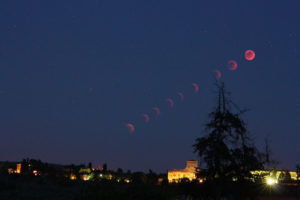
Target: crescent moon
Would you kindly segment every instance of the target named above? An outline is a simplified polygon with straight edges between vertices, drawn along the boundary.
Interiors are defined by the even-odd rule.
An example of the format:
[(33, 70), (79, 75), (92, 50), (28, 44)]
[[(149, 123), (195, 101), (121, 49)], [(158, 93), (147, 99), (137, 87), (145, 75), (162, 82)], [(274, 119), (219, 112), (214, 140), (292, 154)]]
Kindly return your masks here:
[(199, 86), (195, 83), (192, 84), (192, 85), (194, 88), (194, 92), (197, 93), (198, 93), (199, 89)]
[(170, 98), (169, 98), (166, 100), (170, 103), (170, 107), (174, 107), (174, 101)]
[(184, 95), (182, 94), (184, 93), (178, 92), (178, 94), (180, 98), (181, 101), (185, 100), (184, 99)]
[(227, 64), (229, 70), (233, 71), (236, 70), (238, 65), (236, 61), (234, 60), (229, 60)]
[(217, 73), (216, 76), (216, 80), (219, 80), (220, 79), (222, 75), (220, 71), (216, 69), (216, 70), (213, 71)]
[(148, 123), (150, 120), (150, 118), (148, 114), (142, 114), (142, 118), (143, 116), (145, 118), (145, 122)]
[(156, 114), (158, 117), (161, 113), (160, 109), (157, 107), (153, 107), (153, 109), (156, 113)]
[(255, 58), (255, 52), (252, 50), (246, 50), (244, 56), (246, 60), (251, 61)]
[(129, 123), (125, 124), (125, 125), (128, 129), (130, 133), (133, 133), (135, 130), (135, 128), (133, 124)]

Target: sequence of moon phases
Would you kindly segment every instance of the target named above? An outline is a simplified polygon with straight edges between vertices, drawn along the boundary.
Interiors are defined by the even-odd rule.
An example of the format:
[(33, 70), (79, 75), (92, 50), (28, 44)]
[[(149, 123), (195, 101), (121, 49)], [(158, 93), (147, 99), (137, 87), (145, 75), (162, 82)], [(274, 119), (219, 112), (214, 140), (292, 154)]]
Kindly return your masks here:
[(130, 133), (133, 133), (135, 130), (135, 128), (133, 124), (129, 123), (125, 124), (125, 125), (128, 129)]
[(255, 52), (252, 50), (246, 50), (245, 54), (244, 55), (245, 59), (249, 61), (252, 61), (255, 57)]
[[(251, 61), (255, 59), (255, 52), (252, 50), (246, 50), (244, 56), (247, 61)], [(238, 63), (234, 60), (229, 60), (227, 63), (227, 68), (232, 71), (236, 70), (238, 65)], [(135, 131), (135, 127), (133, 124), (129, 123), (128, 123), (124, 125), (128, 130), (131, 134), (132, 133)], [(222, 77), (221, 71), (217, 69), (213, 71), (216, 73), (215, 79), (218, 80)], [(150, 122), (150, 118), (148, 114), (142, 114), (141, 116), (143, 117), (146, 123)], [(174, 100), (170, 98), (167, 98), (166, 100), (169, 104), (171, 108), (174, 107)], [(192, 85), (194, 88), (194, 92), (197, 93), (199, 92), (199, 87), (197, 83), (192, 83)], [(161, 113), (160, 109), (157, 107), (153, 107), (152, 109), (154, 110), (157, 116), (159, 116)], [(179, 92), (177, 93), (181, 101), (185, 100), (184, 99), (184, 96), (182, 92)]]
[(234, 60), (229, 60), (227, 64), (228, 69), (232, 71), (236, 70), (238, 65), (236, 61)]

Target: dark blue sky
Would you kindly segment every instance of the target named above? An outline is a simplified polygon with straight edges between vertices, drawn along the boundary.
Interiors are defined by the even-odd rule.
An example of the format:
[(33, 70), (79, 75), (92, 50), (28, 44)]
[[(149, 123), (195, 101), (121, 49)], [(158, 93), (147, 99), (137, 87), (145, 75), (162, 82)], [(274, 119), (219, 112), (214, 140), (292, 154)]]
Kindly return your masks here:
[[(279, 167), (293, 169), (300, 160), (299, 136), (300, 132), (300, 79), (300, 50), (299, 1), (205, 1), (193, 0), (189, 1), (171, 0), (132, 1), (116, 0), (52, 0), (46, 1), (30, 0), (22, 1), (0, 0), (0, 11), (0, 160), (8, 160), (17, 161), (27, 157), (37, 158), (43, 161), (67, 164), (92, 162), (95, 166), (107, 162), (109, 168), (121, 168), (134, 170), (146, 170), (151, 169), (162, 172), (168, 169), (183, 168), (187, 159), (198, 159), (193, 153), (192, 145), (197, 137), (201, 136), (208, 114), (215, 104), (214, 81), (212, 70), (219, 69), (222, 73), (222, 78), (236, 103), (252, 110), (243, 116), (249, 129), (258, 146), (262, 146), (264, 137), (269, 136), (274, 157), (280, 162)], [(253, 49), (256, 53), (255, 61), (250, 62), (245, 60), (243, 55), (246, 49)], [(236, 71), (227, 71), (226, 64), (229, 59), (234, 59), (239, 63)], [(136, 131), (132, 134), (124, 127), (125, 123), (134, 123)], [(160, 117), (155, 117), (152, 107), (158, 105), (162, 113)], [(147, 125), (141, 117), (141, 113), (149, 113), (151, 120)], [(176, 105), (171, 109), (165, 100), (170, 97), (174, 99)], [(192, 83), (197, 82), (200, 87), (199, 93), (194, 95)], [(181, 103), (177, 95), (179, 91), (184, 92), (185, 100)]]

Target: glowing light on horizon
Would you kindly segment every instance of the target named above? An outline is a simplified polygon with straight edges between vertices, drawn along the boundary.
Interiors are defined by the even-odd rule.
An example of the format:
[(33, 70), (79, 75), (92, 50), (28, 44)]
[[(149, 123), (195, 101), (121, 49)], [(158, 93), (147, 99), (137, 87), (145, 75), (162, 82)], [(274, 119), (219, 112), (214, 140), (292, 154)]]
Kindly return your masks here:
[(271, 177), (266, 177), (266, 181), (267, 185), (271, 185), (269, 186), (277, 184), (279, 182), (277, 180)]

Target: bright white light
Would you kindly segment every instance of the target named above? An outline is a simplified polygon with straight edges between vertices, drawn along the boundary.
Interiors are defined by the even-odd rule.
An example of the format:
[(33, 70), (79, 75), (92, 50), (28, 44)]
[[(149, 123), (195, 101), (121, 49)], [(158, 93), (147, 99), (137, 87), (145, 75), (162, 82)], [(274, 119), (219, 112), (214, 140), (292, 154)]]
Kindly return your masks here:
[(273, 178), (269, 177), (266, 178), (266, 182), (268, 185), (272, 185), (277, 184), (277, 180)]

